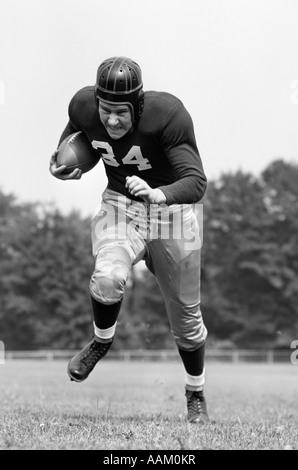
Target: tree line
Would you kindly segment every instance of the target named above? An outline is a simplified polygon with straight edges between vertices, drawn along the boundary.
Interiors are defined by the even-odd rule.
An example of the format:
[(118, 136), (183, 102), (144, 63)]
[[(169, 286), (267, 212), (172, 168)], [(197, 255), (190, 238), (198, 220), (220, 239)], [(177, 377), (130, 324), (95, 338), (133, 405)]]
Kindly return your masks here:
[[(201, 277), (201, 307), (209, 335), (209, 345), (270, 348), (289, 347), (291, 341), (298, 338), (298, 238), (298, 184), (298, 165), (280, 160), (273, 161), (258, 177), (241, 171), (225, 173), (215, 180), (209, 181), (208, 188), (203, 200), (203, 234)], [(0, 338), (7, 350), (20, 349), (75, 349), (83, 346), (92, 335), (92, 317), (88, 284), (93, 268), (90, 233), (90, 219), (75, 211), (63, 216), (55, 206), (18, 202), (16, 196), (0, 192)], [(143, 349), (174, 348), (162, 297), (156, 281), (148, 270), (134, 267), (130, 276), (117, 326), (114, 348)]]

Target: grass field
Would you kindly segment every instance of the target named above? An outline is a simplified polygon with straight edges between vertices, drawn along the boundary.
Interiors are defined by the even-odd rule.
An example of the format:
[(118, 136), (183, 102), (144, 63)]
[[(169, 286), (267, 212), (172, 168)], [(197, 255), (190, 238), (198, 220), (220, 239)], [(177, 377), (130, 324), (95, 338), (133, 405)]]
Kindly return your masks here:
[(186, 423), (186, 404), (184, 394), (184, 373), (180, 362), (124, 362), (105, 359), (95, 369), (86, 382), (79, 384), (71, 382), (66, 376), (66, 361), (9, 361), (0, 366), (0, 449), (50, 449), (85, 449), (126, 450), (130, 449), (155, 450), (199, 450), (204, 449), (227, 450), (259, 450), (298, 449), (298, 367), (290, 364), (244, 364), (206, 363), (206, 394), (211, 422), (202, 426)]

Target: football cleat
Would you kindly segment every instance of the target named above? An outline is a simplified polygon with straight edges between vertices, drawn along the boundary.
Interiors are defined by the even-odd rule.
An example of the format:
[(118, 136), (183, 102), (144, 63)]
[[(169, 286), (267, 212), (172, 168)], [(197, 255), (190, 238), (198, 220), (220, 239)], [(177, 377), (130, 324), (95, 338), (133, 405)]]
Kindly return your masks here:
[(207, 406), (203, 391), (196, 391), (186, 390), (185, 394), (187, 399), (187, 412), (188, 410), (187, 418), (190, 423), (205, 423), (209, 421), (209, 418), (207, 410)]
[(89, 375), (95, 366), (106, 354), (110, 348), (112, 341), (108, 343), (100, 343), (93, 338), (83, 349), (70, 360), (68, 366), (67, 371), (69, 376), (71, 380), (77, 382), (81, 382), (85, 380)]

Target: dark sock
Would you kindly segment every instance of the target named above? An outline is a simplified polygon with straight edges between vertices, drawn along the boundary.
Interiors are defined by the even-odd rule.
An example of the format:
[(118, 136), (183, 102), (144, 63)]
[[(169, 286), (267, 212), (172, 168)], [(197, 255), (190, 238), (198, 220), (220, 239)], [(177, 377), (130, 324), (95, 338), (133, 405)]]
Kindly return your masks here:
[(191, 351), (187, 351), (180, 349), (178, 349), (180, 355), (184, 365), (186, 372), (190, 375), (194, 376), (198, 376), (202, 374), (204, 369), (205, 346), (205, 342), (204, 344), (197, 349), (198, 350)]
[(93, 316), (95, 325), (100, 329), (107, 329), (114, 325), (118, 317), (122, 302), (122, 300), (114, 304), (108, 305), (101, 303), (97, 301), (91, 296), (92, 307), (93, 311)]

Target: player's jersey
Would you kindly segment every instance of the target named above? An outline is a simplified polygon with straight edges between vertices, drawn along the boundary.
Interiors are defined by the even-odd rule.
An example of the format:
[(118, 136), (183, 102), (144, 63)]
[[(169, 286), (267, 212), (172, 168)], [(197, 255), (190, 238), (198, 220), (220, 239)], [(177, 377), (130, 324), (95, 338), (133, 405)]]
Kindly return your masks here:
[(140, 119), (134, 126), (132, 132), (117, 140), (112, 139), (101, 122), (94, 95), (94, 87), (90, 86), (78, 91), (72, 99), (69, 105), (69, 122), (61, 136), (59, 143), (66, 137), (72, 133), (80, 130), (85, 133), (94, 149), (101, 155), (105, 168), (108, 181), (108, 188), (118, 192), (132, 199), (142, 200), (131, 195), (125, 187), (125, 177), (136, 175), (144, 180), (153, 188), (159, 187), (166, 196), (167, 204), (197, 203), (203, 196), (206, 188), (206, 178), (196, 143), (192, 119), (180, 100), (169, 93), (152, 91), (145, 92), (144, 109)]

